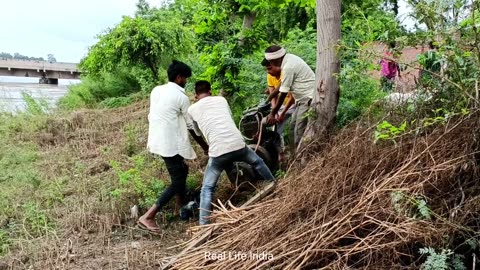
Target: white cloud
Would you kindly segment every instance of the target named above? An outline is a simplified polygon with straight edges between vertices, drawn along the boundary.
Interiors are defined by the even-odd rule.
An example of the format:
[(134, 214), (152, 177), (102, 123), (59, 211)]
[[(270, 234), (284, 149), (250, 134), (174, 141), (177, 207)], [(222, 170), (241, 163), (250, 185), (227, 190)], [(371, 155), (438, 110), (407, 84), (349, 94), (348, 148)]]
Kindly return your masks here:
[[(136, 0), (84, 0), (80, 1), (66, 0), (45, 0), (41, 1), (35, 0), (0, 0), (0, 24), (2, 28), (0, 35), (0, 51), (12, 53), (16, 52), (26, 55), (46, 58), (46, 54), (53, 53), (59, 61), (72, 62), (78, 62), (87, 52), (87, 48), (95, 43), (95, 36), (104, 30), (120, 22), (123, 15), (134, 15)], [(151, 5), (158, 6), (163, 0), (149, 0)]]

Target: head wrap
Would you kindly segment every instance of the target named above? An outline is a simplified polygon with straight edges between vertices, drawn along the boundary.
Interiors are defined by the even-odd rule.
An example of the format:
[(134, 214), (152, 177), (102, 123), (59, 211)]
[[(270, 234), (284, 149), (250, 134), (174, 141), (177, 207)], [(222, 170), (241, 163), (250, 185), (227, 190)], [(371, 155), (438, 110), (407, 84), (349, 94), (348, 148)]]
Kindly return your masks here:
[(265, 59), (270, 60), (268, 61), (282, 58), (286, 54), (286, 50), (283, 48), (280, 49), (280, 50), (273, 52), (266, 52), (265, 55)]

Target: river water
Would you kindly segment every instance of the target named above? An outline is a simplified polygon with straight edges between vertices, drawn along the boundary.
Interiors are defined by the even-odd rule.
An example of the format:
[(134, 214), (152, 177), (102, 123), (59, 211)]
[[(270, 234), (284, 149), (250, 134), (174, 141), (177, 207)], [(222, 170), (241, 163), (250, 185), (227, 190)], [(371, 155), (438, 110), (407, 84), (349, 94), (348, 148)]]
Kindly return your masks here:
[(50, 108), (54, 108), (58, 99), (65, 95), (68, 90), (68, 86), (79, 82), (79, 80), (59, 80), (59, 85), (47, 85), (38, 83), (38, 78), (8, 77), (0, 76), (0, 111), (7, 112), (16, 112), (25, 110), (26, 105), (21, 93), (25, 92), (37, 100), (44, 100), (48, 103)]

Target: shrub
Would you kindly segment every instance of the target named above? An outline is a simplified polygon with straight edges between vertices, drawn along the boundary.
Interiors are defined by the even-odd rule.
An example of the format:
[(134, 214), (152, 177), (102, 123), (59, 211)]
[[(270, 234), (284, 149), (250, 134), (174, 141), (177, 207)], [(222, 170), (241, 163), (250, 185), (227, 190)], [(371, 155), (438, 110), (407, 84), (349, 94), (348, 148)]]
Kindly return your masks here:
[[(131, 72), (123, 68), (111, 73), (103, 73), (98, 77), (86, 76), (88, 77), (83, 78), (81, 83), (70, 86), (67, 95), (59, 100), (59, 107), (65, 109), (73, 109), (81, 107), (94, 107), (100, 102), (109, 98), (124, 97), (141, 90), (141, 86), (139, 82)], [(110, 105), (117, 102), (109, 101), (105, 104)], [(125, 103), (125, 99), (121, 102)]]
[(99, 106), (106, 108), (116, 108), (126, 106), (132, 103), (133, 100), (131, 96), (126, 96), (128, 97), (114, 97), (108, 98), (100, 102)]

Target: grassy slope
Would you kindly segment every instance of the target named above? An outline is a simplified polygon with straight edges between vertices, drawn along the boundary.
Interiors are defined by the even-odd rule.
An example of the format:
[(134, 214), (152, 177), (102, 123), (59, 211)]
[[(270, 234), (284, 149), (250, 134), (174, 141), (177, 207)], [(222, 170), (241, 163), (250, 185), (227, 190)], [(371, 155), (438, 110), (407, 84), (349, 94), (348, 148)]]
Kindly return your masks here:
[[(152, 266), (165, 254), (165, 248), (174, 245), (175, 241), (187, 236), (183, 233), (188, 225), (172, 217), (172, 205), (158, 217), (167, 229), (161, 242), (134, 228), (134, 219), (130, 218), (130, 206), (139, 204), (141, 213), (154, 202), (157, 194), (168, 184), (169, 177), (162, 161), (152, 156), (146, 151), (148, 102), (142, 101), (124, 108), (109, 110), (84, 110), (66, 114), (29, 116), (23, 115), (17, 117), (1, 116), (0, 127), (0, 256), (0, 261), (16, 268), (24, 268), (30, 265), (49, 268), (60, 267), (85, 269), (86, 266), (97, 268), (109, 266), (115, 267), (127, 264), (143, 267)], [(202, 170), (207, 158), (201, 155), (195, 162), (190, 163), (190, 174), (187, 184), (190, 189), (198, 188), (201, 182)], [(141, 252), (147, 252), (149, 260), (142, 260)], [(224, 189), (231, 192), (227, 184)], [(175, 249), (167, 252), (174, 253)]]

